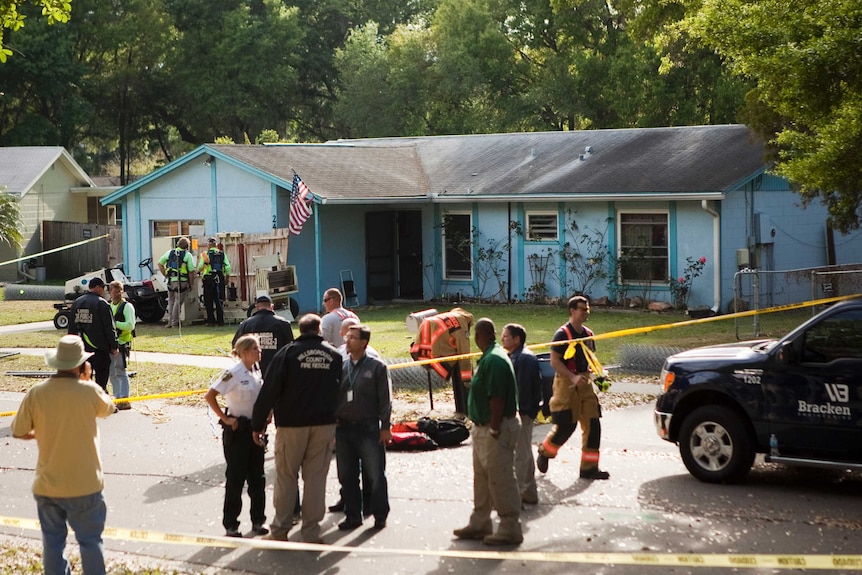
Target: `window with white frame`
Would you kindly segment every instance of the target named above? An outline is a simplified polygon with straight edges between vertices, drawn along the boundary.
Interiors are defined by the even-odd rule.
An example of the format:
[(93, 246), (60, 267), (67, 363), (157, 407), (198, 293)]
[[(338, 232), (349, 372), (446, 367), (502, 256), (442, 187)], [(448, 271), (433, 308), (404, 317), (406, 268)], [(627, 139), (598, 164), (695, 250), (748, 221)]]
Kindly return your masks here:
[(527, 239), (530, 241), (558, 241), (558, 215), (554, 212), (526, 212), (526, 219)]
[(444, 251), (443, 255), (444, 275), (445, 279), (466, 280), (472, 280), (472, 217), (470, 213), (453, 213), (449, 212), (443, 218), (443, 239)]
[(161, 237), (185, 235), (186, 236), (190, 234), (190, 228), (199, 227), (203, 229), (205, 222), (202, 220), (169, 220), (161, 221), (155, 220), (152, 222), (153, 228), (153, 237)]
[(618, 271), (620, 281), (624, 283), (666, 283), (669, 271), (668, 212), (621, 212), (618, 219), (619, 231)]

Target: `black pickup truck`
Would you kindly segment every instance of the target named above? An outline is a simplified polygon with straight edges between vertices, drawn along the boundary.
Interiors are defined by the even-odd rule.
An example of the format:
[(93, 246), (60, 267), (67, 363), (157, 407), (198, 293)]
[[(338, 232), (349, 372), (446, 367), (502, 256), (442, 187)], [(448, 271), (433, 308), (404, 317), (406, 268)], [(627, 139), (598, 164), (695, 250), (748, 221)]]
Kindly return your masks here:
[(694, 477), (705, 482), (738, 482), (744, 479), (758, 453), (764, 453), (766, 461), (793, 465), (862, 470), (862, 298), (854, 298), (831, 306), (798, 327), (782, 339), (759, 340), (693, 349), (667, 358), (662, 373), (663, 393), (658, 397), (654, 416), (657, 432), (661, 438), (678, 444), (685, 466)]

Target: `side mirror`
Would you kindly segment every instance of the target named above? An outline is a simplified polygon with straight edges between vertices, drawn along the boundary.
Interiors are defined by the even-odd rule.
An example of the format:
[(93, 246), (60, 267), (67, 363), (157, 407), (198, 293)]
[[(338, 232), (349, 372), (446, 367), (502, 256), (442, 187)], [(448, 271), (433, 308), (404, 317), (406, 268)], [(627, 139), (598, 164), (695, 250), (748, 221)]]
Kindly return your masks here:
[(797, 355), (790, 341), (786, 341), (781, 343), (777, 356), (779, 362), (784, 365), (790, 365), (798, 361)]

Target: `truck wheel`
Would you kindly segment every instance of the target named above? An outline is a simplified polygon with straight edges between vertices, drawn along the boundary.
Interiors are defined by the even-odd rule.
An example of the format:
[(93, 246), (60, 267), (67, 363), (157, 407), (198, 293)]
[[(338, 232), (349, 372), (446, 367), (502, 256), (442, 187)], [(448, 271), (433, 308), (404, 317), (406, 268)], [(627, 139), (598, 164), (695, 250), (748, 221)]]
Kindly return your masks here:
[(715, 483), (732, 483), (742, 481), (754, 462), (755, 452), (751, 437), (740, 417), (729, 408), (715, 405), (698, 408), (683, 421), (680, 431), (679, 442), (680, 454), (687, 469), (696, 478), (704, 482)]
[(67, 311), (60, 311), (55, 315), (53, 319), (53, 323), (56, 329), (61, 330), (67, 330), (71, 319), (71, 313)]
[(167, 308), (166, 297), (158, 296), (146, 302), (141, 302), (136, 305), (136, 314), (144, 323), (155, 323), (160, 321), (164, 316)]

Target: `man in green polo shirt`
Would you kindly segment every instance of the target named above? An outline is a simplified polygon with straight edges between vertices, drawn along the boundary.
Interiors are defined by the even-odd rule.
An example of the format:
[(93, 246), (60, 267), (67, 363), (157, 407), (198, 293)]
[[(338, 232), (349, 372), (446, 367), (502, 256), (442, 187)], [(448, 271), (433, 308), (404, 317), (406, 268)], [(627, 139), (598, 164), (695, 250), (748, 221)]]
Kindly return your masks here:
[[(453, 531), (458, 539), (478, 539), (489, 545), (517, 545), (523, 542), (520, 514), (521, 501), (514, 468), (514, 454), (519, 431), (517, 388), (513, 367), (505, 350), (496, 341), (495, 326), (489, 318), (481, 318), (475, 325), (475, 343), (483, 353), (477, 364), (471, 383), (467, 400), (468, 416), (472, 421), (474, 508), (467, 526)], [(500, 522), (498, 531), (494, 534), (491, 510), (496, 509)]]

